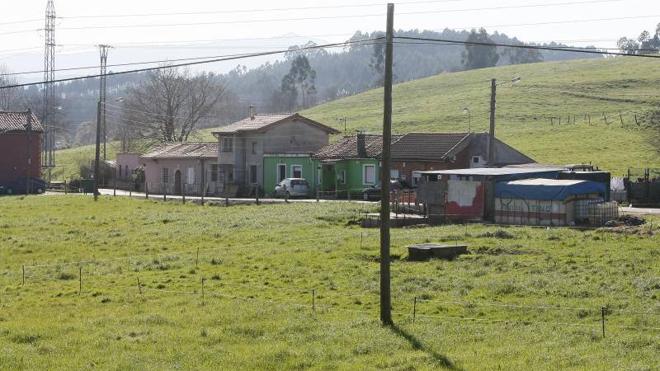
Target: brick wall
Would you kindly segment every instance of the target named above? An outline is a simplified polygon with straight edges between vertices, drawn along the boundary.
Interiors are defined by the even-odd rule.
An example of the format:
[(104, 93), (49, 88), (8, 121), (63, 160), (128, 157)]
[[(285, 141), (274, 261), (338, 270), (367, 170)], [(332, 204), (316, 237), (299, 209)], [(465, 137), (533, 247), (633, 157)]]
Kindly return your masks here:
[(41, 177), (41, 133), (32, 132), (30, 136), (31, 160), (31, 166), (28, 167), (28, 135), (23, 131), (22, 133), (9, 133), (0, 135), (0, 184), (9, 182), (13, 182), (28, 175), (32, 177)]

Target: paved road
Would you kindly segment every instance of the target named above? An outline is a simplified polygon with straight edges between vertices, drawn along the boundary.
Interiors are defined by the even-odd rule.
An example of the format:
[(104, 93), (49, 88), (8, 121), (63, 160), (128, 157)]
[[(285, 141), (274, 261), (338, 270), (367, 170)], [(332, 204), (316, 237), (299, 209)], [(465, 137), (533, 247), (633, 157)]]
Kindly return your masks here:
[(660, 215), (660, 208), (645, 208), (627, 207), (623, 207), (622, 206), (621, 211), (627, 214), (648, 215)]
[[(231, 204), (252, 204), (256, 203), (256, 198), (234, 198), (212, 197), (204, 197), (205, 202), (221, 202), (223, 203), (227, 201)], [(132, 192), (132, 194), (127, 191), (121, 190), (117, 190), (115, 195), (125, 197), (131, 196), (134, 198), (145, 198), (145, 193), (137, 192)], [(267, 204), (284, 203), (287, 201), (282, 198), (260, 198), (258, 202)], [(375, 202), (358, 200), (328, 200), (320, 199), (319, 202), (350, 202), (366, 204), (373, 204)], [(290, 199), (289, 202), (300, 203), (317, 203), (316, 199)], [(99, 189), (100, 195), (108, 195), (112, 196), (114, 193), (113, 189)], [(159, 200), (163, 200), (164, 198), (162, 194), (155, 194), (149, 193), (149, 199)], [(182, 200), (182, 196), (171, 195), (167, 195), (167, 200)], [(186, 201), (201, 200), (201, 197), (197, 196), (186, 196)]]

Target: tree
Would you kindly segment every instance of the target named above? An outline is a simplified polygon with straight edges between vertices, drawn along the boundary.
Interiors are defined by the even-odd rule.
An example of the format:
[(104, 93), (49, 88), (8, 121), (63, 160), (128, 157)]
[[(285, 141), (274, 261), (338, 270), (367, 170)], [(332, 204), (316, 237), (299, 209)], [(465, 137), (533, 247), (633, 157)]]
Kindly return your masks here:
[[(20, 89), (14, 88), (7, 89), (0, 89), (0, 110), (6, 110), (17, 109), (20, 104), (21, 97), (21, 93)], [(3, 86), (13, 85), (17, 83), (16, 79), (7, 75), (9, 72), (4, 66), (0, 65), (0, 87)]]
[[(374, 83), (374, 87), (378, 87), (383, 85), (384, 80), (385, 54), (385, 43), (383, 39), (373, 44), (373, 49), (369, 64), (369, 66), (374, 72), (376, 76)], [(384, 36), (383, 32), (374, 34), (374, 38), (378, 37), (382, 37)]]
[(221, 101), (225, 96), (227, 92), (224, 85), (217, 76), (211, 73), (204, 73), (194, 76), (187, 70), (181, 71), (175, 68), (163, 68), (149, 74), (143, 82), (127, 91), (127, 96), (124, 100), (121, 126), (125, 129), (123, 134), (133, 137), (137, 136), (159, 142), (185, 142), (201, 120), (207, 116)]
[[(299, 55), (293, 60), (288, 74), (283, 77), (281, 87), (281, 91), (287, 103), (287, 108), (292, 111), (298, 106), (307, 107), (313, 103), (313, 98), (316, 92), (315, 84), (316, 72), (311, 66), (306, 56)], [(300, 97), (300, 103), (298, 103), (298, 97)]]
[[(543, 56), (538, 49), (516, 48), (507, 48), (503, 51), (502, 55), (508, 58), (510, 64), (518, 64), (535, 63), (543, 61)], [(522, 43), (517, 43), (517, 45), (525, 45)]]
[(621, 52), (628, 54), (652, 54), (660, 52), (660, 23), (658, 23), (656, 27), (655, 34), (651, 37), (651, 33), (645, 30), (638, 36), (637, 40), (625, 37), (621, 37), (617, 42), (617, 46)]
[[(462, 62), (465, 69), (472, 69), (490, 67), (495, 66), (499, 59), (496, 45), (485, 45), (465, 44), (465, 50), (462, 55)], [(485, 29), (482, 28), (478, 32), (473, 29), (467, 39), (467, 42), (478, 43), (494, 44)]]

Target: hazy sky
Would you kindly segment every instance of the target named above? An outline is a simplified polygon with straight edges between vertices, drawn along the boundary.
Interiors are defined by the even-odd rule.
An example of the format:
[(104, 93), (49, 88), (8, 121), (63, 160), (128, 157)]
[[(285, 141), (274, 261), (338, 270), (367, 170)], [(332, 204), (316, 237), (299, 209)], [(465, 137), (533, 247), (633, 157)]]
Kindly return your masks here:
[[(98, 43), (110, 44), (117, 48), (136, 50), (144, 44), (185, 42), (184, 46), (167, 46), (168, 58), (176, 58), (180, 48), (197, 49), (200, 56), (214, 55), (214, 50), (205, 50), (202, 40), (235, 40), (227, 43), (238, 50), (242, 39), (258, 39), (246, 41), (251, 51), (266, 50), (288, 46), (286, 41), (278, 43), (278, 37), (293, 34), (327, 42), (343, 41), (357, 30), (368, 31), (384, 29), (386, 1), (371, 0), (315, 1), (292, 0), (270, 1), (248, 0), (243, 1), (193, 0), (182, 1), (162, 0), (54, 0), (58, 18), (56, 36), (59, 68), (76, 65), (76, 59), (65, 57), (92, 51)], [(636, 37), (644, 29), (651, 31), (660, 20), (660, 0), (505, 0), (499, 1), (477, 0), (405, 0), (395, 4), (395, 28), (440, 30), (446, 28), (461, 29), (484, 26), (491, 32), (497, 30), (525, 41), (541, 42), (555, 40), (578, 46), (590, 44), (605, 47), (613, 47), (619, 37), (624, 35)], [(0, 18), (0, 62), (16, 72), (27, 65), (40, 65), (43, 52), (43, 17), (47, 0), (6, 0)], [(188, 13), (155, 16), (154, 13)]]

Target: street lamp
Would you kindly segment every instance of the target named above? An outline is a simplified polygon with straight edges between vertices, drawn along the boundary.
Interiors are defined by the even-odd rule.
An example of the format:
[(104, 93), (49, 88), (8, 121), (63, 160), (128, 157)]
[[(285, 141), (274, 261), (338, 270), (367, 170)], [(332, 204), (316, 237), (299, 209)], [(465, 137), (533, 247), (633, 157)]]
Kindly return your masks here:
[(468, 107), (464, 107), (466, 108), (463, 108), (463, 114), (467, 114), (468, 116), (468, 133), (472, 132), (471, 131), (471, 112), (469, 108)]

